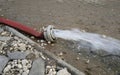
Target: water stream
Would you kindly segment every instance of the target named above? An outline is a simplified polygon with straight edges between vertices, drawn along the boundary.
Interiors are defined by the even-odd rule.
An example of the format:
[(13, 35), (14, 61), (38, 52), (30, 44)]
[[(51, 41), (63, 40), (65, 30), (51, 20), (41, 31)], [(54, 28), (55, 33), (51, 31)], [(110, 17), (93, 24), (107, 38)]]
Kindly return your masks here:
[(116, 39), (109, 37), (108, 37), (104, 35), (97, 34), (85, 32), (81, 31), (77, 29), (68, 30), (64, 30), (54, 29), (54, 33), (57, 38), (61, 38), (67, 40), (78, 41), (82, 43), (79, 45), (80, 46), (82, 44), (84, 44), (86, 47), (89, 46), (95, 50), (104, 50), (111, 53), (116, 53), (120, 52), (120, 41)]

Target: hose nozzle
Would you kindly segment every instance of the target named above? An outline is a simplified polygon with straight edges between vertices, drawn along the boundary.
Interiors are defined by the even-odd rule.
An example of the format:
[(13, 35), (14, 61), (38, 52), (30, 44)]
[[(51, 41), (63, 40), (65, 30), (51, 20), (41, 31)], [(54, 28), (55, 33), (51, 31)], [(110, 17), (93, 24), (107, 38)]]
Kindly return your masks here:
[(50, 25), (44, 29), (44, 34), (43, 32), (44, 36), (44, 37), (46, 41), (55, 42), (56, 38), (54, 34), (54, 30), (53, 32), (54, 28), (54, 26)]

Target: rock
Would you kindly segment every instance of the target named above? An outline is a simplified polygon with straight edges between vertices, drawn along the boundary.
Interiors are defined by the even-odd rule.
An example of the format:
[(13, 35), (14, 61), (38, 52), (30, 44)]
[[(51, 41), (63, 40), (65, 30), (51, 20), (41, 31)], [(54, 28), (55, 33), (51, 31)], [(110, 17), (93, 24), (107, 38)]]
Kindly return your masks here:
[(28, 70), (27, 66), (24, 65), (23, 67), (23, 71), (26, 72)]
[(1, 33), (2, 36), (7, 34), (7, 32), (5, 31)]
[(71, 75), (67, 70), (66, 68), (63, 69), (57, 72), (57, 75)]
[(26, 44), (22, 43), (19, 44), (19, 49), (24, 51), (25, 49), (26, 51)]
[(89, 64), (90, 62), (90, 60), (88, 60), (87, 59), (86, 64)]
[(48, 65), (47, 67), (46, 65), (46, 69), (47, 75), (56, 75), (56, 68), (55, 70), (56, 66), (52, 66)]
[(0, 56), (0, 73), (1, 75), (2, 71), (8, 62), (10, 60), (8, 58), (4, 56)]
[(29, 38), (33, 39), (36, 37), (32, 36)]
[(1, 11), (2, 11), (1, 7), (0, 10)]
[(54, 46), (54, 44), (51, 44), (51, 46)]
[(5, 73), (6, 72), (10, 70), (11, 69), (11, 65), (7, 65), (4, 70), (3, 72)]
[(28, 75), (28, 73), (27, 72), (23, 72), (22, 75)]
[(22, 52), (16, 51), (15, 52), (11, 52), (13, 53), (9, 52), (8, 51), (7, 56), (11, 59), (25, 59), (28, 54), (26, 52)]
[(0, 41), (7, 41), (11, 39), (11, 37), (0, 37)]
[(56, 75), (56, 71), (52, 69), (50, 69), (48, 75)]
[(24, 59), (23, 61), (22, 59), (22, 65), (25, 66), (26, 66), (27, 63), (28, 65), (28, 60)]
[(3, 16), (5, 15), (1, 14), (0, 16), (4, 17)]
[(31, 69), (29, 75), (44, 75), (45, 71), (45, 62), (40, 58), (38, 59), (37, 59), (34, 61)]
[(48, 43), (44, 43), (44, 46), (48, 45), (46, 44)]
[(59, 56), (62, 56), (63, 54), (63, 52), (61, 52), (60, 51)]
[(26, 57), (26, 59), (35, 60), (36, 58), (36, 57), (35, 53), (29, 53)]
[(17, 67), (21, 69), (22, 67), (22, 65), (21, 64), (16, 65), (19, 66)]
[(41, 43), (46, 42), (44, 40), (40, 40)]
[(0, 29), (0, 33), (4, 31), (1, 27)]
[(44, 43), (41, 43), (42, 48), (44, 45)]
[(27, 75), (29, 72), (29, 70), (26, 70)]
[(78, 58), (77, 56), (76, 60), (80, 60), (79, 56)]

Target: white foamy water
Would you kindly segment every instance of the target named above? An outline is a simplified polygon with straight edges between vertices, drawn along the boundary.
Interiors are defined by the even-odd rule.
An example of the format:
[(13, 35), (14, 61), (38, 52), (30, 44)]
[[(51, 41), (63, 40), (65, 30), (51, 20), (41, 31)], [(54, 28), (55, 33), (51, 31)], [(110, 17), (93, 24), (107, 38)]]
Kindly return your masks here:
[[(55, 28), (54, 33), (57, 38), (61, 38), (67, 40), (81, 41), (79, 42), (83, 41), (81, 42), (87, 45), (84, 46), (88, 46), (88, 45), (87, 43), (92, 44), (90, 45), (89, 46), (90, 46), (96, 50), (100, 50), (100, 49), (104, 50), (108, 52), (115, 52), (120, 51), (120, 41), (116, 39), (109, 37), (104, 36), (97, 34), (96, 34), (85, 32), (80, 31), (76, 29), (70, 30), (60, 30), (56, 29)], [(86, 43), (84, 42), (88, 42)]]

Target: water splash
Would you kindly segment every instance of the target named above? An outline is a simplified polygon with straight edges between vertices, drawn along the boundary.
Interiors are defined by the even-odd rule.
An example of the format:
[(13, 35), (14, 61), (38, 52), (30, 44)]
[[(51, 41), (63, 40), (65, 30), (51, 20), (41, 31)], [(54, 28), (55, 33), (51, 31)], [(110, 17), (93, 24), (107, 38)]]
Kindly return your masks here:
[(92, 46), (90, 47), (95, 49), (93, 50), (101, 50), (101, 49), (111, 53), (114, 52), (119, 52), (120, 50), (120, 41), (116, 39), (109, 37), (104, 36), (102, 35), (85, 32), (83, 32), (81, 31), (76, 29), (68, 30), (60, 30), (56, 29), (55, 28), (54, 33), (57, 38), (61, 38), (67, 40), (69, 40), (80, 41), (83, 46), (84, 43), (84, 46)]

